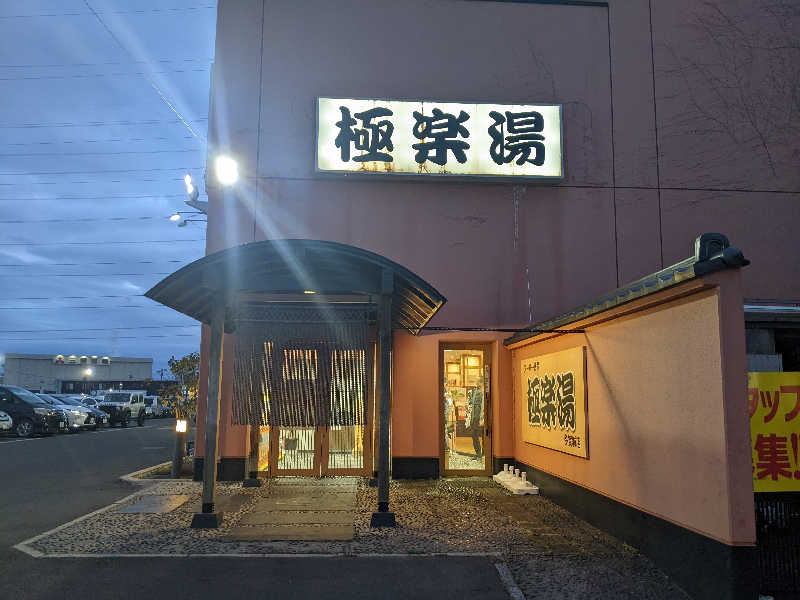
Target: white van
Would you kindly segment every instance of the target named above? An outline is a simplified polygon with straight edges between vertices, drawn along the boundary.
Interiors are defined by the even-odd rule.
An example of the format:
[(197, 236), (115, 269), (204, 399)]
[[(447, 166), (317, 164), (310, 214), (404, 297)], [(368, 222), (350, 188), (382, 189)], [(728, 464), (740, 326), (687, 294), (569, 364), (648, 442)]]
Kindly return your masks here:
[(161, 418), (167, 414), (167, 409), (162, 398), (156, 395), (157, 396), (145, 396), (144, 400), (146, 415), (151, 418)]
[(143, 426), (146, 415), (144, 399), (146, 392), (145, 390), (117, 390), (119, 391), (106, 392), (101, 403), (99, 405), (99, 409), (105, 412), (109, 415), (109, 426), (112, 427), (118, 423), (123, 427), (127, 427), (129, 420), (135, 420), (139, 426)]

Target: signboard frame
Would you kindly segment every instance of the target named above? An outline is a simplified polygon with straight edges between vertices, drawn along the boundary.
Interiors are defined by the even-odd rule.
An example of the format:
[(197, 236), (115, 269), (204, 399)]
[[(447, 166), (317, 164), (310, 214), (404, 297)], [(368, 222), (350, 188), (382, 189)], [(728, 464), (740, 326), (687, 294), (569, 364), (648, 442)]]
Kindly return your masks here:
[[(587, 345), (582, 345), (571, 348), (525, 358), (519, 361), (518, 371), (520, 375), (520, 386), (518, 399), (521, 418), (521, 439), (524, 444), (545, 448), (585, 460), (590, 460), (590, 451), (588, 398), (589, 386), (588, 380)], [(583, 415), (583, 427), (579, 429), (578, 416), (576, 411), (576, 426), (575, 433), (582, 432), (584, 443), (580, 453), (565, 450), (561, 445), (549, 445), (541, 440), (531, 441), (528, 434), (529, 428), (533, 428), (527, 421), (528, 410), (527, 405), (528, 400), (527, 393), (527, 379), (524, 373), (523, 364), (527, 362), (536, 362), (544, 360), (559, 354), (573, 353), (577, 354), (577, 350), (581, 354), (580, 359), (583, 394), (581, 399), (576, 389), (575, 398), (576, 410), (579, 403), (582, 399)], [(574, 361), (576, 356), (569, 359)]]
[(800, 452), (798, 448), (800, 435), (800, 392), (796, 391), (800, 383), (800, 372), (792, 371), (772, 372), (750, 371), (748, 375), (748, 408), (753, 487), (754, 493), (800, 493)]
[[(315, 109), (314, 171), (318, 175), (332, 177), (352, 177), (369, 179), (373, 178), (406, 179), (417, 181), (432, 179), (457, 181), (462, 180), (490, 181), (506, 183), (513, 182), (523, 182), (527, 185), (551, 185), (559, 183), (565, 179), (563, 103), (554, 103), (512, 104), (497, 102), (465, 101), (428, 99), (423, 100), (411, 98), (377, 98), (363, 97), (341, 98), (329, 96), (317, 96), (315, 100)], [(547, 175), (500, 175), (477, 173), (439, 173), (435, 172), (415, 173), (396, 171), (373, 171), (366, 169), (349, 170), (339, 169), (321, 169), (319, 152), (320, 146), (320, 100), (387, 102), (397, 102), (430, 104), (460, 104), (489, 105), (501, 107), (508, 106), (552, 107), (558, 108), (558, 134), (560, 153), (559, 168), (561, 174), (557, 176)]]

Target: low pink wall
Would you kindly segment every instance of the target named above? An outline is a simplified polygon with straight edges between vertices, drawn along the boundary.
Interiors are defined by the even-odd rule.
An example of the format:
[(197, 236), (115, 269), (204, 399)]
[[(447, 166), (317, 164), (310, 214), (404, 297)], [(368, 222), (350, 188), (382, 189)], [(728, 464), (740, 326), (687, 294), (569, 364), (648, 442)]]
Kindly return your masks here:
[[(586, 334), (570, 334), (513, 349), (515, 456), (521, 462), (728, 544), (754, 545), (755, 541), (754, 518), (750, 472), (749, 441), (743, 436), (748, 424), (744, 392), (746, 384), (743, 319), (737, 322), (731, 308), (737, 293), (741, 307), (741, 291), (738, 272), (732, 270), (707, 281), (721, 287), (694, 293), (690, 296), (588, 328)], [(520, 360), (586, 344), (587, 350), (588, 424), (589, 456), (587, 460), (521, 441), (523, 418)]]

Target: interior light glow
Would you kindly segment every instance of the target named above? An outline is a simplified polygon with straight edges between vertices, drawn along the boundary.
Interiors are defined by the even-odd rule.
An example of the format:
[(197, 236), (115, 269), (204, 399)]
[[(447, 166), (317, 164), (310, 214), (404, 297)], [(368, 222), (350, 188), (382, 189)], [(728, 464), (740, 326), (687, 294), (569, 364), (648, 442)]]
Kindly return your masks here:
[(316, 292), (312, 290), (304, 290), (303, 294), (315, 294)]

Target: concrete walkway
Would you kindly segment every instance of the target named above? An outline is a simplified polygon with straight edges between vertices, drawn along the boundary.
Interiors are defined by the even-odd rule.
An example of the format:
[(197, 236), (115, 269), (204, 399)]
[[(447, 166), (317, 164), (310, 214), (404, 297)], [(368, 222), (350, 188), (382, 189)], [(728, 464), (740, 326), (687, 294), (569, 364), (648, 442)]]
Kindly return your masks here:
[(224, 538), (233, 541), (275, 541), (279, 540), (334, 541), (352, 540), (355, 532), (354, 523), (356, 505), (357, 479), (351, 478), (321, 479), (298, 479), (278, 479), (267, 496), (257, 500), (252, 510), (241, 518), (238, 527), (233, 527)]

